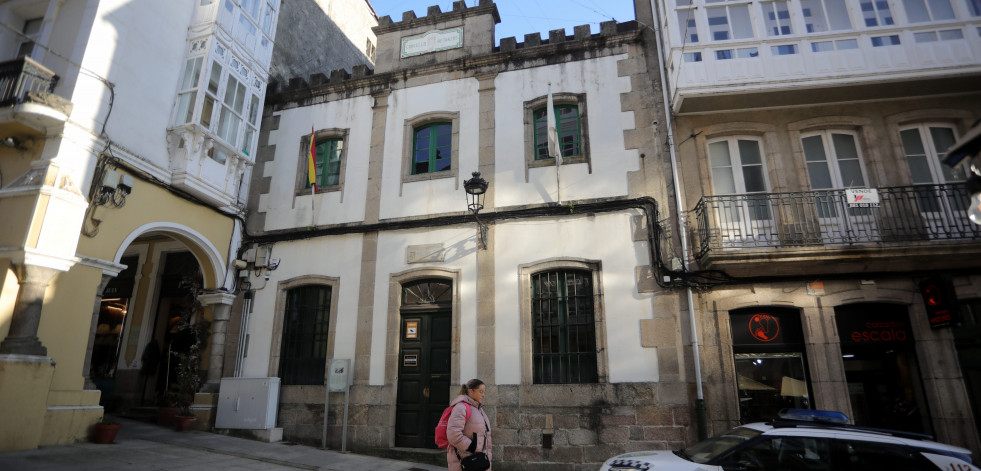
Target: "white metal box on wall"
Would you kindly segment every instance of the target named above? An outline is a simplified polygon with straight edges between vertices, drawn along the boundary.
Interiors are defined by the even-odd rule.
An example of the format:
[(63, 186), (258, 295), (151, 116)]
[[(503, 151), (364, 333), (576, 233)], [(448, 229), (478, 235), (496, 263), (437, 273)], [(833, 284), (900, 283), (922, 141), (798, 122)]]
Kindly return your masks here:
[(275, 427), (277, 414), (280, 378), (274, 377), (262, 377), (258, 378), (222, 378), (220, 387), (215, 428), (241, 429), (260, 429), (267, 430)]

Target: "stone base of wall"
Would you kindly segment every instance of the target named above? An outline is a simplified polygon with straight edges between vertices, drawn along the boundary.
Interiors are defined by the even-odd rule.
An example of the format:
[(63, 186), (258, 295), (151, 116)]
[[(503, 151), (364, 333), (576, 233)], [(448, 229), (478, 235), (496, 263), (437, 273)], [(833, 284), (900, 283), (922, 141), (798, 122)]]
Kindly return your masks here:
[[(488, 386), (486, 411), (492, 422), (494, 467), (497, 471), (584, 470), (594, 471), (605, 460), (615, 455), (638, 450), (668, 450), (681, 448), (694, 440), (693, 415), (686, 385), (682, 383), (624, 383), (620, 384)], [(440, 450), (407, 450), (392, 447), (395, 412), (392, 387), (352, 386), (348, 413), (347, 450), (358, 453), (444, 465), (445, 458)], [(319, 447), (322, 441), (324, 386), (285, 386), (281, 388), (278, 424), (284, 429), (284, 440)], [(331, 393), (326, 443), (329, 449), (341, 450), (344, 393)], [(543, 448), (547, 423), (551, 423), (551, 449)]]

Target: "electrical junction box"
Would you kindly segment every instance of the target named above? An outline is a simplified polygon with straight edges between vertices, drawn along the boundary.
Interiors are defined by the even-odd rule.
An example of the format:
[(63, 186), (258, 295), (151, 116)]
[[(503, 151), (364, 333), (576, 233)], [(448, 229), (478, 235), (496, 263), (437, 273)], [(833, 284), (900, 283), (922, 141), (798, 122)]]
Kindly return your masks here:
[(222, 378), (220, 386), (215, 427), (230, 429), (253, 429), (266, 430), (276, 428), (276, 423), (280, 382), (280, 378), (272, 377), (262, 377), (258, 378)]

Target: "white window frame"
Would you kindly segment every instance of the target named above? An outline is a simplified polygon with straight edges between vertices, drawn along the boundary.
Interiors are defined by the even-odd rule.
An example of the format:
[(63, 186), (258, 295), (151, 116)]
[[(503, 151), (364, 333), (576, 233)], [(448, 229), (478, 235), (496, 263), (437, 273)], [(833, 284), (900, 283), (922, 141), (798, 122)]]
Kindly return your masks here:
[[(825, 129), (801, 134), (801, 147), (804, 153), (805, 163), (812, 189), (830, 189), (863, 188), (868, 186), (868, 177), (858, 134), (853, 131), (837, 129)], [(838, 150), (834, 145), (833, 134), (845, 135), (851, 137), (856, 150), (862, 181), (856, 184), (847, 184), (843, 181), (839, 161)], [(816, 137), (820, 137), (825, 155), (824, 163), (830, 174), (832, 186), (828, 188), (813, 188), (809, 164), (820, 162), (807, 160), (806, 149), (803, 142), (806, 138)]]
[[(930, 128), (946, 128), (952, 130), (954, 141), (958, 139), (958, 128), (952, 124), (940, 122), (920, 122), (899, 127), (900, 144), (908, 169), (910, 155), (902, 140), (902, 133), (911, 130), (917, 130), (920, 141), (924, 149), (924, 154), (930, 173), (930, 181), (916, 181), (916, 176), (912, 174), (912, 168), (910, 175), (913, 184), (941, 184), (962, 182), (966, 180), (969, 170), (966, 162), (960, 165), (955, 169), (951, 169), (941, 162), (946, 153), (937, 151)], [(965, 178), (957, 179), (955, 171), (959, 171)]]

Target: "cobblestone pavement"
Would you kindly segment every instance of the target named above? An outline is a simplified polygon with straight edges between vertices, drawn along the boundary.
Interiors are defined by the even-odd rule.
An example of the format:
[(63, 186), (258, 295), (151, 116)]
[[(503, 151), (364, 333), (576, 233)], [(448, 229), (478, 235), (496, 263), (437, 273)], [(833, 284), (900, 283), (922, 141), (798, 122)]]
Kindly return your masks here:
[(347, 471), (371, 470), (376, 471), (444, 471), (445, 467), (394, 460), (283, 443), (267, 443), (200, 431), (176, 432), (169, 428), (134, 420), (120, 419), (123, 424), (114, 444), (104, 445), (85, 443), (45, 447), (29, 451), (0, 453), (0, 470), (10, 471), (31, 470), (47, 471), (66, 470), (132, 470), (136, 471), (163, 470), (298, 470)]

